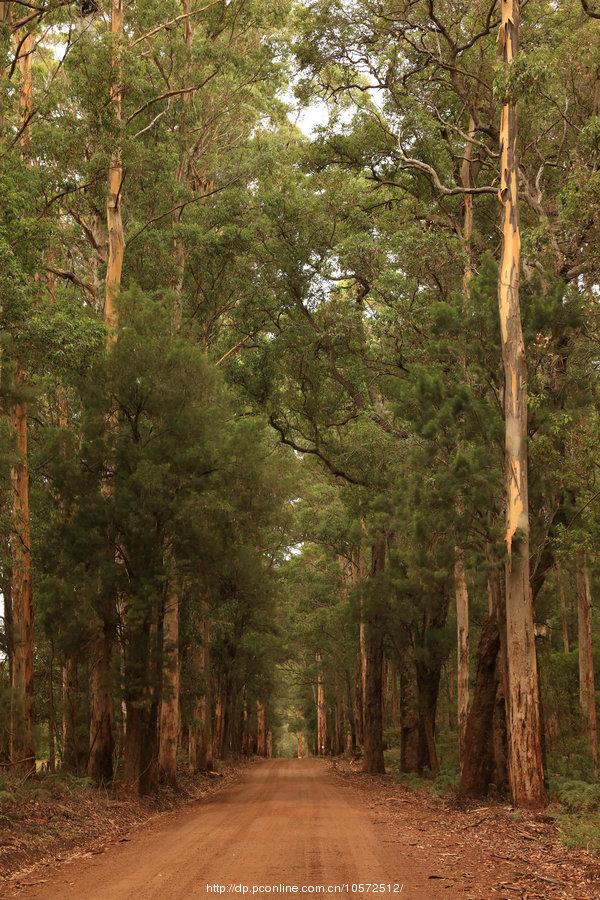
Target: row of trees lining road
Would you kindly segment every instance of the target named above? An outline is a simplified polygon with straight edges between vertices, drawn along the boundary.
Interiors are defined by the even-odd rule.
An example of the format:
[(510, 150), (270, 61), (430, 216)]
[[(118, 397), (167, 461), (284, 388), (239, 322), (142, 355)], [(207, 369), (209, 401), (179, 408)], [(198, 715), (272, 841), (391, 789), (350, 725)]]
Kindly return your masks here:
[[(0, 2), (0, 181), (1, 310), (0, 553), (4, 616), (0, 722), (3, 762), (12, 775), (31, 777), (38, 762), (143, 793), (177, 781), (178, 763), (200, 772), (226, 753), (269, 754), (285, 722), (319, 754), (360, 753), (366, 772), (383, 772), (387, 758), (403, 772), (440, 776), (454, 763), (463, 796), (509, 793), (517, 806), (542, 807), (555, 772), (598, 775), (592, 605), (598, 575), (598, 373), (600, 13), (586, 3), (439, 0), (394, 4), (321, 0), (291, 6), (262, 0), (49, 3)], [(292, 103), (328, 113), (307, 137), (293, 124)]]

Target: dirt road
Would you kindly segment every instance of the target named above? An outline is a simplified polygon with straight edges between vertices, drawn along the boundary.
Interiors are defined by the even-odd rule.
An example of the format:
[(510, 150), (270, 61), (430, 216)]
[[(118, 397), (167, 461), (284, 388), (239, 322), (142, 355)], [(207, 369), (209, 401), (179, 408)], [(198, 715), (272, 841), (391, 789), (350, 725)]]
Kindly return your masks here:
[(338, 785), (321, 760), (268, 760), (249, 768), (242, 782), (219, 793), (214, 800), (200, 804), (132, 833), (130, 841), (109, 847), (104, 854), (88, 859), (78, 859), (40, 877), (44, 883), (20, 889), (17, 896), (47, 900), (172, 900), (207, 895), (207, 885), (248, 885), (250, 897), (253, 886), (282, 884), (304, 886), (347, 884), (378, 882), (403, 887), (397, 898), (431, 898), (438, 895), (426, 872), (400, 844), (389, 843), (391, 836), (374, 826), (358, 795)]
[[(394, 805), (401, 817), (392, 823), (380, 818), (378, 802), (368, 787), (366, 792), (332, 774), (328, 764), (320, 760), (271, 760), (249, 767), (241, 781), (221, 791), (212, 799), (162, 817), (132, 832), (129, 841), (111, 845), (100, 855), (74, 860), (29, 878), (29, 885), (0, 886), (0, 895), (42, 900), (180, 900), (209, 894), (218, 897), (217, 886), (223, 886), (225, 893), (242, 893), (236, 886), (247, 886), (249, 898), (259, 886), (290, 885), (305, 886), (349, 885), (342, 897), (362, 896), (371, 898), (383, 895), (351, 888), (362, 883), (384, 884), (386, 900), (449, 898), (489, 898), (498, 892), (489, 888), (498, 879), (507, 878), (511, 863), (496, 863), (489, 879), (483, 873), (484, 856), (475, 847), (471, 853), (471, 836), (461, 848), (446, 829), (428, 825), (425, 808), (409, 800)], [(551, 892), (529, 893), (531, 879), (524, 892), (515, 896), (546, 897)], [(587, 890), (567, 895), (585, 898), (598, 895)], [(279, 896), (283, 893), (262, 892), (253, 896)], [(559, 888), (556, 896), (567, 896)]]

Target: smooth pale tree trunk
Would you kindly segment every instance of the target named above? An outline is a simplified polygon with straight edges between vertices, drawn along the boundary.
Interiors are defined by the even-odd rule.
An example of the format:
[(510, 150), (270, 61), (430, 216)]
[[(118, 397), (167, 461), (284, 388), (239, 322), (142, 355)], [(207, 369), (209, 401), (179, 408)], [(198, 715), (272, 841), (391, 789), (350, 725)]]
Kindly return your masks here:
[(177, 782), (177, 753), (180, 721), (179, 706), (179, 683), (180, 679), (179, 652), (179, 588), (174, 576), (171, 580), (170, 587), (165, 604), (163, 624), (162, 693), (160, 707), (159, 749), (158, 756), (159, 780), (176, 788)]
[(577, 561), (578, 634), (579, 652), (579, 679), (580, 705), (585, 724), (594, 770), (598, 775), (599, 767), (596, 700), (592, 636), (592, 599), (589, 580), (589, 573), (585, 553), (579, 553)]
[[(111, 155), (108, 176), (108, 189), (106, 205), (106, 216), (108, 239), (108, 252), (105, 291), (104, 319), (110, 333), (115, 334), (117, 323), (116, 299), (120, 290), (125, 249), (125, 243), (122, 216), (122, 193), (124, 172), (121, 147), (118, 141)], [(116, 128), (120, 127), (123, 118), (122, 107), (122, 44), (124, 29), (124, 0), (111, 0), (111, 48), (112, 68), (109, 100)]]
[(316, 694), (317, 716), (317, 756), (326, 756), (327, 738), (327, 727), (326, 704), (325, 690), (323, 674), (321, 667), (321, 655), (319, 652), (316, 657), (318, 667), (317, 676), (317, 690)]
[[(519, 212), (517, 141), (518, 135), (516, 102), (508, 97), (503, 106), (500, 129), (500, 200), (502, 207), (502, 250), (499, 277), (499, 313), (504, 375), (506, 531), (506, 626), (508, 677), (507, 712), (510, 787), (513, 804), (536, 809), (546, 803), (533, 611), (530, 589), (527, 448), (527, 381), (526, 354), (522, 330), (519, 291), (521, 248)], [(500, 33), (500, 43), (505, 70), (508, 74), (518, 49), (520, 0), (503, 0)]]
[[(32, 572), (29, 495), (28, 419), (26, 402), (18, 401), (11, 408), (9, 419), (14, 438), (17, 460), (11, 469), (10, 478), (12, 494), (12, 530), (10, 542), (12, 582), (11, 586), (12, 618), (12, 685), (10, 753), (12, 772), (24, 775), (36, 773), (34, 727), (34, 638), (32, 592)], [(29, 124), (32, 108), (32, 56), (34, 48), (33, 36), (29, 33), (23, 40), (19, 52), (19, 116), (22, 130), (20, 140), (23, 157), (26, 162), (31, 135)], [(18, 363), (13, 377), (16, 393), (22, 392), (27, 375)]]
[[(363, 771), (374, 774), (385, 772), (383, 749), (383, 635), (383, 627), (377, 612), (371, 612), (366, 617), (365, 651), (366, 657), (365, 699), (364, 716), (364, 740)], [(371, 574), (374, 578), (384, 571), (385, 565), (386, 543), (385, 536), (380, 535), (373, 544)]]
[(469, 603), (464, 558), (464, 551), (458, 545), (455, 550), (454, 578), (455, 584), (457, 635), (457, 707), (459, 738), (459, 752), (461, 763), (465, 752), (465, 741), (469, 704)]

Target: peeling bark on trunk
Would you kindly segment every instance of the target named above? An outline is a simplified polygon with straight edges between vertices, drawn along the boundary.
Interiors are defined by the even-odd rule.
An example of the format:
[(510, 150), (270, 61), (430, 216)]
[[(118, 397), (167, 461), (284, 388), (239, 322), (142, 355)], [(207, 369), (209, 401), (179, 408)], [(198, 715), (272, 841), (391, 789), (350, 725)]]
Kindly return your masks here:
[[(377, 613), (370, 612), (366, 619), (366, 680), (364, 722), (364, 746), (363, 771), (375, 774), (385, 772), (383, 748), (383, 628)], [(384, 536), (379, 536), (373, 545), (371, 573), (372, 577), (376, 577), (385, 569), (386, 540)]]
[(105, 290), (104, 318), (111, 336), (115, 334), (117, 323), (116, 299), (120, 290), (125, 249), (125, 243), (122, 216), (123, 163), (119, 132), (122, 124), (122, 43), (124, 26), (124, 7), (123, 0), (111, 0), (111, 53), (112, 65), (109, 102), (112, 110), (117, 136), (116, 144), (111, 156), (108, 175), (108, 190), (106, 206), (106, 214), (108, 238), (108, 253)]
[[(519, 292), (521, 246), (519, 216), (516, 103), (509, 97), (503, 106), (500, 130), (500, 201), (502, 205), (502, 254), (499, 276), (499, 311), (504, 374), (506, 527), (506, 605), (508, 680), (507, 713), (511, 794), (514, 805), (534, 808), (542, 806), (546, 800), (542, 748), (535, 638), (529, 575), (529, 527), (527, 459), (527, 377), (525, 348), (522, 331)], [(502, 0), (500, 39), (505, 70), (509, 71), (518, 49), (519, 23), (519, 0)]]
[(586, 557), (584, 553), (580, 553), (577, 562), (578, 631), (579, 653), (579, 677), (580, 705), (585, 724), (595, 775), (599, 770), (596, 699), (595, 694), (595, 682), (592, 637), (592, 599), (589, 581), (589, 575)]
[(172, 581), (166, 601), (163, 620), (162, 694), (160, 708), (159, 753), (158, 762), (160, 780), (176, 788), (177, 780), (177, 753), (180, 721), (179, 706), (179, 586)]

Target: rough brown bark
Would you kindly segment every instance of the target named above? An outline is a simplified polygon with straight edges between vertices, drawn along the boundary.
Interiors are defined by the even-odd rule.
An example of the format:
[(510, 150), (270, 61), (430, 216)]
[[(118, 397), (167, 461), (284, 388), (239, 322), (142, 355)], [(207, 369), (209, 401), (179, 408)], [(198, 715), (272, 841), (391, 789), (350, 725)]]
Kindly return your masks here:
[(265, 758), (267, 751), (266, 720), (266, 713), (264, 704), (259, 699), (256, 702), (257, 728), (257, 755)]
[[(519, 295), (521, 245), (519, 215), (517, 140), (518, 135), (516, 102), (508, 97), (503, 106), (500, 130), (500, 200), (502, 207), (502, 250), (498, 291), (501, 338), (504, 373), (506, 529), (506, 608), (508, 679), (507, 708), (511, 795), (516, 806), (541, 807), (546, 801), (542, 747), (537, 666), (532, 602), (530, 592), (527, 451), (527, 374)], [(505, 69), (509, 71), (518, 50), (520, 0), (502, 0), (500, 43)]]
[(419, 771), (427, 768), (434, 778), (438, 777), (440, 770), (435, 737), (437, 705), (441, 672), (441, 662), (428, 665), (422, 661), (418, 661), (416, 665), (419, 714)]
[(561, 634), (564, 653), (570, 653), (570, 643), (568, 623), (567, 612), (567, 605), (566, 601), (563, 581), (561, 576), (559, 573), (560, 608), (561, 606)]
[(577, 564), (578, 629), (579, 655), (579, 677), (580, 705), (585, 724), (592, 760), (594, 771), (597, 775), (599, 767), (596, 699), (592, 636), (592, 599), (589, 580), (589, 575), (586, 556), (583, 552), (578, 555)]
[(172, 578), (165, 605), (163, 621), (162, 691), (160, 709), (159, 751), (158, 759), (159, 780), (176, 788), (177, 780), (177, 754), (180, 718), (179, 711), (179, 587)]
[[(377, 612), (370, 611), (366, 617), (366, 628), (365, 643), (366, 665), (364, 723), (364, 742), (363, 771), (370, 773), (385, 773), (383, 750), (383, 640), (384, 636), (383, 627)], [(374, 542), (372, 552), (371, 576), (375, 578), (385, 569), (386, 540), (382, 534)]]
[(401, 727), (400, 756), (400, 770), (405, 773), (415, 773), (419, 771), (419, 717), (416, 672), (412, 650), (408, 646), (402, 654), (399, 667), (400, 671), (400, 705)]
[(157, 704), (153, 702), (148, 704), (135, 701), (127, 701), (127, 729), (125, 737), (122, 777), (122, 789), (140, 796), (155, 792), (158, 783), (157, 756)]
[(506, 652), (504, 623), (505, 613), (503, 585), (498, 565), (491, 558), (488, 582), (489, 615), (482, 629), (477, 650), (477, 671), (472, 703), (468, 718), (464, 757), (459, 788), (461, 796), (476, 797), (486, 797), (493, 785), (497, 793), (504, 793), (507, 787), (507, 745), (505, 695), (506, 673), (504, 661)]
[(493, 778), (494, 768), (494, 749), (492, 740), (497, 691), (497, 669), (500, 647), (500, 638), (496, 616), (493, 614), (488, 617), (482, 629), (477, 650), (477, 669), (472, 707), (467, 721), (459, 791), (462, 796), (471, 797), (485, 797)]
[(211, 705), (210, 654), (210, 628), (206, 610), (200, 626), (200, 642), (196, 650), (194, 671), (198, 680), (202, 686), (202, 692), (197, 699), (194, 714), (194, 723), (190, 728), (190, 765), (193, 772), (211, 771), (213, 767), (213, 751)]
[(87, 748), (83, 741), (85, 720), (81, 705), (79, 682), (78, 661), (75, 653), (68, 653), (65, 658), (63, 668), (62, 679), (62, 745), (61, 768), (69, 772), (78, 773), (84, 771), (87, 754)]
[(87, 774), (96, 784), (108, 783), (113, 777), (113, 735), (112, 722), (113, 718), (111, 662), (112, 658), (113, 634), (108, 622), (104, 622), (92, 643), (90, 665), (90, 737)]
[(456, 606), (457, 636), (457, 697), (459, 744), (459, 757), (461, 761), (461, 766), (465, 750), (465, 742), (469, 703), (469, 616), (468, 593), (465, 568), (464, 553), (461, 547), (456, 546), (454, 571)]

